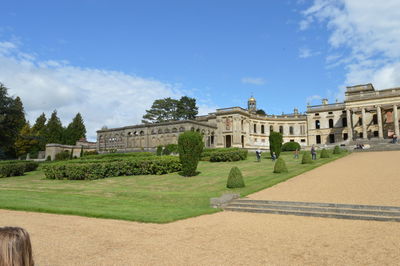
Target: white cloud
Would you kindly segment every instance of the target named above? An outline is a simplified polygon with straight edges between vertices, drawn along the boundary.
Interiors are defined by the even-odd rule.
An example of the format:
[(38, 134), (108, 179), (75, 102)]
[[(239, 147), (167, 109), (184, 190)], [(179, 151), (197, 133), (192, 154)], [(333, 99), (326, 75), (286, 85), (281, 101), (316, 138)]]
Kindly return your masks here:
[(321, 53), (319, 52), (313, 52), (311, 49), (307, 48), (299, 48), (299, 57), (302, 58), (307, 58), (318, 55)]
[[(34, 56), (22, 53), (16, 44), (8, 42), (0, 42), (0, 82), (4, 83), (9, 89), (9, 94), (21, 97), (29, 120), (33, 123), (40, 113), (45, 112), (48, 117), (55, 108), (64, 125), (68, 124), (78, 111), (83, 115), (87, 129), (89, 138), (95, 139), (97, 130), (106, 124), (109, 128), (135, 124), (140, 122), (142, 116), (151, 105), (155, 99), (167, 97), (179, 97), (184, 94), (177, 85), (171, 84), (148, 78), (143, 78), (117, 71), (110, 71), (93, 68), (84, 68), (73, 66), (63, 61), (38, 61)], [(203, 104), (200, 108), (200, 112), (209, 112), (211, 107)]]
[[(327, 63), (331, 66), (343, 65), (347, 72), (343, 85), (351, 85), (372, 82), (376, 88), (381, 89), (400, 86), (400, 78), (398, 74), (400, 69), (400, 18), (399, 14), (400, 6), (400, 1), (396, 0), (386, 0), (383, 2), (379, 0), (314, 0), (313, 4), (303, 12), (305, 22), (324, 23), (330, 32), (329, 43), (333, 49), (333, 55), (327, 55)], [(305, 28), (300, 25), (300, 29)]]
[(241, 82), (244, 84), (261, 85), (264, 85), (265, 84), (265, 80), (263, 78), (255, 77), (245, 77), (241, 79)]

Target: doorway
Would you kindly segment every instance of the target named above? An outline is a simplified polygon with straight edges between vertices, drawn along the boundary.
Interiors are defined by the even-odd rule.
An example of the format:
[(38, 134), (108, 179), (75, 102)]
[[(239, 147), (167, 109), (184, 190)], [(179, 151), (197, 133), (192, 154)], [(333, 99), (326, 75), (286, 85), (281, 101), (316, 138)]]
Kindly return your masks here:
[(225, 147), (227, 148), (231, 147), (232, 142), (231, 135), (226, 135), (225, 138)]

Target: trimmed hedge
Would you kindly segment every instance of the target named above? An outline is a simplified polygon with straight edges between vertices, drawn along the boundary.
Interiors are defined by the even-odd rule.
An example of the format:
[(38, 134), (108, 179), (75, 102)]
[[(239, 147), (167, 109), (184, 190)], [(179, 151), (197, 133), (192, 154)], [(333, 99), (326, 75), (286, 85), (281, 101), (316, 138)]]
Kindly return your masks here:
[(333, 154), (340, 154), (341, 152), (341, 150), (339, 146), (337, 145), (336, 145), (333, 150)]
[(270, 153), (272, 158), (273, 152), (275, 152), (276, 157), (279, 158), (281, 151), (283, 140), (282, 134), (278, 132), (271, 132), (269, 137), (270, 149)]
[(55, 160), (58, 161), (63, 160), (67, 160), (71, 159), (72, 152), (67, 151), (69, 150), (65, 150), (61, 152), (56, 154), (55, 156)]
[(234, 161), (245, 160), (247, 159), (248, 151), (243, 149), (239, 149), (235, 150), (231, 150), (217, 151), (212, 152), (210, 156), (210, 162), (219, 162)]
[(178, 142), (178, 148), (180, 161), (182, 165), (182, 174), (185, 176), (192, 176), (196, 175), (196, 171), (200, 157), (204, 147), (203, 138), (201, 134), (197, 132), (191, 131), (187, 131), (179, 135)]
[(27, 161), (5, 161), (0, 163), (0, 179), (1, 177), (22, 176), (26, 172), (32, 171), (36, 170), (39, 164), (37, 162)]
[(330, 156), (329, 152), (327, 151), (329, 150), (323, 149), (322, 150), (320, 156), (320, 158), (329, 158)]
[(229, 174), (227, 182), (227, 188), (240, 188), (245, 187), (245, 186), (242, 174), (238, 167), (232, 167)]
[(302, 162), (300, 163), (305, 164), (311, 164), (313, 162), (312, 159), (311, 154), (308, 152), (304, 152), (302, 158)]
[(301, 147), (299, 143), (297, 142), (287, 142), (282, 145), (282, 151), (295, 151), (296, 149), (300, 151)]
[(288, 170), (285, 162), (281, 157), (279, 158), (278, 158), (274, 166), (274, 168), (273, 172), (275, 173), (279, 173), (288, 172)]
[(87, 180), (91, 180), (111, 177), (116, 176), (143, 175), (160, 175), (180, 171), (181, 169), (181, 165), (178, 158), (171, 156), (164, 156), (162, 157), (151, 157), (117, 161), (111, 161), (80, 163), (59, 163), (44, 165), (43, 170), (46, 178), (51, 179)]
[(108, 153), (95, 155), (91, 155), (85, 156), (80, 158), (80, 160), (103, 160), (108, 159), (106, 160), (113, 159), (119, 159), (132, 158), (145, 157), (149, 157), (154, 156), (154, 153), (146, 152), (133, 152), (129, 153)]

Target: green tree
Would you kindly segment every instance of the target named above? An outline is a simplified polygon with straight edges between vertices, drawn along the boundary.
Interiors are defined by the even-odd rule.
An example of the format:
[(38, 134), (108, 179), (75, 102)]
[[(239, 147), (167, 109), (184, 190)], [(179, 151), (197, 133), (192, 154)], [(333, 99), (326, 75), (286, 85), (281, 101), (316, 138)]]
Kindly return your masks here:
[(180, 98), (180, 99), (177, 106), (177, 114), (179, 119), (182, 120), (194, 120), (196, 117), (198, 113), (198, 108), (196, 105), (196, 100), (197, 99), (184, 96)]
[(274, 167), (274, 168), (273, 172), (275, 173), (279, 173), (288, 172), (288, 171), (285, 161), (284, 162), (283, 158), (278, 158), (278, 159), (275, 164)]
[(18, 156), (25, 155), (36, 151), (35, 149), (38, 145), (38, 141), (33, 133), (33, 129), (31, 128), (29, 123), (26, 123), (22, 128), (20, 131), (18, 136), (15, 142), (16, 154)]
[(239, 168), (235, 166), (236, 167), (232, 167), (228, 176), (227, 184), (227, 188), (240, 188), (245, 187), (245, 185), (242, 174)]
[(142, 123), (156, 123), (169, 121), (184, 120), (194, 120), (198, 112), (198, 108), (196, 105), (196, 99), (184, 96), (179, 100), (169, 98), (159, 99), (154, 101), (152, 107), (148, 110), (146, 110), (146, 114), (143, 116)]
[(55, 109), (51, 115), (51, 116), (46, 125), (46, 130), (45, 135), (47, 144), (48, 143), (63, 143), (63, 133), (64, 129), (60, 120), (57, 115), (57, 111)]
[(178, 120), (177, 111), (177, 109), (178, 101), (174, 99), (170, 98), (167, 98), (163, 99), (159, 99), (154, 101), (150, 109), (145, 111), (147, 112), (146, 113), (143, 117), (142, 123), (156, 123), (174, 120)]
[(281, 152), (281, 149), (283, 141), (283, 138), (281, 133), (277, 132), (271, 132), (269, 137), (270, 149), (271, 157), (274, 151), (277, 157), (278, 159)]
[(38, 143), (36, 147), (33, 148), (38, 151), (42, 151), (45, 150), (46, 140), (46, 121), (47, 121), (46, 117), (44, 113), (42, 113), (36, 120), (36, 121), (32, 128), (32, 132), (36, 137), (38, 141)]
[(71, 123), (67, 126), (66, 131), (65, 129), (64, 143), (70, 145), (75, 145), (78, 140), (86, 137), (86, 130), (83, 119), (80, 113), (78, 113), (73, 119)]
[(23, 105), (21, 100), (19, 97), (13, 98), (8, 95), (8, 89), (4, 85), (0, 83), (0, 147), (1, 153), (4, 154), (4, 157), (16, 157), (15, 142), (17, 137), (20, 131), (25, 124), (26, 123)]
[(266, 113), (263, 109), (258, 109), (256, 112), (256, 114), (260, 115), (264, 115), (265, 117)]
[(178, 142), (178, 148), (180, 161), (182, 165), (182, 172), (184, 176), (192, 176), (196, 175), (196, 171), (198, 164), (204, 145), (201, 134), (197, 132), (193, 131), (187, 131), (179, 135)]

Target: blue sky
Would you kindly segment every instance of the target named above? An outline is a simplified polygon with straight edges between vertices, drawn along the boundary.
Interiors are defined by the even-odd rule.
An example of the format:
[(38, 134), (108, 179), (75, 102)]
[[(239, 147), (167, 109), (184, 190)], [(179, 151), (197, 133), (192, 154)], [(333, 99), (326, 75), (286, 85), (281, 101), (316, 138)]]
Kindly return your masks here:
[(307, 102), (319, 104), (321, 98), (328, 97), (331, 103), (337, 98), (342, 101), (344, 86), (373, 82), (378, 89), (400, 86), (400, 79), (395, 73), (399, 68), (400, 21), (396, 11), (400, 7), (396, 0), (387, 0), (384, 6), (379, 1), (371, 0), (368, 5), (362, 0), (268, 1), (160, 1), (97, 1), (91, 0), (69, 1), (11, 1), (3, 0), (1, 5), (0, 28), (0, 81), (10, 88), (11, 93), (22, 97), (29, 119), (34, 120), (43, 110), (47, 115), (56, 108), (64, 123), (68, 122), (77, 111), (81, 112), (88, 126), (88, 137), (93, 138), (97, 129), (104, 125), (110, 127), (136, 124), (155, 98), (188, 96), (197, 98), (202, 114), (218, 108), (237, 106), (245, 107), (247, 98), (252, 94), (258, 99), (258, 106), (270, 114), (290, 112), (296, 107), (305, 112)]

